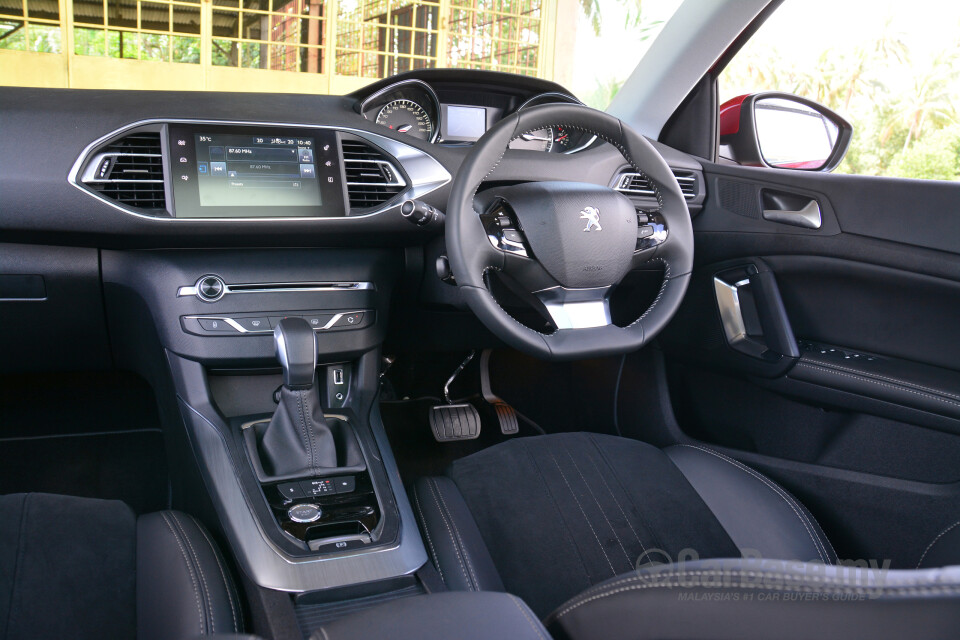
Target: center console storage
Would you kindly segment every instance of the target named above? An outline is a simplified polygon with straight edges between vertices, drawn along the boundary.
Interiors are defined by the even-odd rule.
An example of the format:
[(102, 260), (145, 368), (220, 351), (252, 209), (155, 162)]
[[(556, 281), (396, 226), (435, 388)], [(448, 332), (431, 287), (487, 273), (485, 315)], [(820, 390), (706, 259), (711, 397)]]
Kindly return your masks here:
[(489, 592), (444, 592), (399, 599), (341, 618), (323, 626), (310, 636), (311, 640), (354, 640), (358, 638), (390, 638), (394, 640), (446, 640), (450, 638), (461, 640), (491, 640), (505, 638), (512, 640), (547, 640), (550, 636), (532, 611), (519, 599), (507, 593)]

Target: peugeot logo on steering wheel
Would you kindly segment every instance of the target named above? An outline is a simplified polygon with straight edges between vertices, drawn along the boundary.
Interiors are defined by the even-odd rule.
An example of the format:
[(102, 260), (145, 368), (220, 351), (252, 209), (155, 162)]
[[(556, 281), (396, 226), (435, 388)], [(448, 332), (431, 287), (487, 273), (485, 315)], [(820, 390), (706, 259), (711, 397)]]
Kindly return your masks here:
[(583, 231), (585, 232), (589, 232), (593, 230), (602, 231), (602, 227), (599, 221), (599, 211), (597, 208), (590, 206), (586, 206), (580, 213), (580, 218), (588, 221)]

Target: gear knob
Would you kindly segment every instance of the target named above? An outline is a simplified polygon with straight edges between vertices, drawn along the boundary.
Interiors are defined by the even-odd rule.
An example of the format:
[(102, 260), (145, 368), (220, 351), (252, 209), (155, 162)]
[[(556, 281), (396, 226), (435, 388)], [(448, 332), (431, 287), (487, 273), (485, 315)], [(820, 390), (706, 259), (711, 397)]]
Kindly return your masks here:
[(318, 349), (316, 335), (307, 321), (298, 317), (283, 318), (274, 330), (274, 335), (276, 355), (283, 369), (283, 380), (286, 387), (292, 389), (303, 389), (311, 387), (313, 384), (317, 362)]

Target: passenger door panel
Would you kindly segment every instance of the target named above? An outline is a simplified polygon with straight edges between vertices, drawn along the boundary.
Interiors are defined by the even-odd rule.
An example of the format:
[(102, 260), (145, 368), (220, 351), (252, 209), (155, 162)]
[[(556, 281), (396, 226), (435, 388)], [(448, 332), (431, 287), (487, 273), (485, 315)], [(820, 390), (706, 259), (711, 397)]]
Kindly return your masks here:
[[(683, 307), (660, 341), (667, 355), (671, 395), (680, 428), (689, 436), (727, 449), (767, 471), (810, 502), (849, 546), (846, 555), (872, 553), (908, 565), (913, 552), (960, 516), (960, 316), (960, 184), (775, 170), (704, 163), (708, 199), (694, 220), (696, 269)], [(748, 338), (767, 347), (751, 354), (731, 344), (715, 281), (751, 271), (761, 275), (782, 303), (783, 317), (773, 329), (745, 319)], [(819, 230), (770, 220), (763, 213), (775, 205), (792, 210), (815, 201), (823, 218)], [(761, 310), (754, 281), (739, 297), (746, 317)], [(911, 512), (916, 526), (877, 531)], [(773, 346), (792, 333), (798, 349), (793, 355)], [(870, 508), (857, 508), (842, 496), (872, 496)], [(922, 518), (910, 505), (927, 508)]]

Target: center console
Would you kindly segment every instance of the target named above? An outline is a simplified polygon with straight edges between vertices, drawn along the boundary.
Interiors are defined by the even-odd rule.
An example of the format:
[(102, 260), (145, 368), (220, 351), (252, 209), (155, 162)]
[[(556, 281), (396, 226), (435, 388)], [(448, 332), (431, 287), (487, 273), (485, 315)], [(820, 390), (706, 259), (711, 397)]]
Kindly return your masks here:
[(252, 581), (264, 589), (304, 594), (412, 576), (428, 559), (378, 412), (380, 355), (391, 294), (404, 265), (402, 251), (383, 249), (103, 251), (103, 279), (111, 325), (116, 327), (117, 352), (132, 352), (153, 340), (159, 341), (189, 443), (235, 558)]

